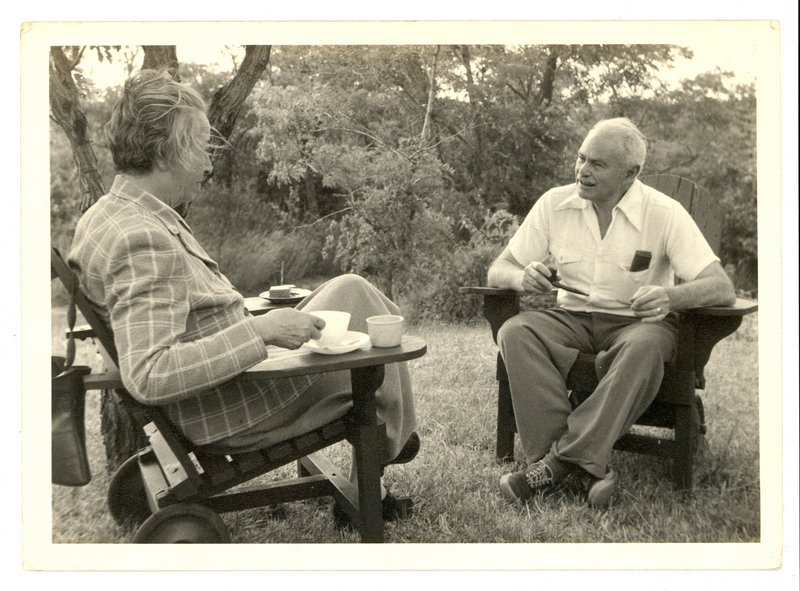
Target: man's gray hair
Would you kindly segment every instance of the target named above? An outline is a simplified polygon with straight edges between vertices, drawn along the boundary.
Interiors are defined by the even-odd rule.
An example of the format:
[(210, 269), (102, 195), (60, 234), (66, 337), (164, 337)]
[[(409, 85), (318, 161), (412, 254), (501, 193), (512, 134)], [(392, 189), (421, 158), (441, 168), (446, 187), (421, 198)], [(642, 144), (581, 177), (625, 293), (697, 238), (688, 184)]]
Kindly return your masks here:
[(626, 168), (632, 168), (639, 165), (639, 173), (643, 168), (646, 159), (647, 143), (647, 139), (639, 130), (634, 123), (627, 118), (619, 117), (599, 121), (589, 132), (604, 130), (616, 132), (621, 137), (625, 156), (625, 164)]

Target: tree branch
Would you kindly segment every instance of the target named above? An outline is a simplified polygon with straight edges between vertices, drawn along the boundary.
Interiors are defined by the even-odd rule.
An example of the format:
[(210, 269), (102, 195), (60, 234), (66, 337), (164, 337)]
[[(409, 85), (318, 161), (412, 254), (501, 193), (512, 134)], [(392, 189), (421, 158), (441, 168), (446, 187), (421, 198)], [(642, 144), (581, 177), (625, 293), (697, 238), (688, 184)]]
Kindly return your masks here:
[(93, 149), (89, 133), (87, 117), (80, 102), (79, 93), (72, 76), (72, 71), (77, 62), (66, 57), (61, 47), (50, 47), (49, 98), (51, 116), (64, 131), (70, 143), (77, 167), (81, 193), (80, 210), (85, 211), (105, 193), (100, 175), (97, 169), (97, 159)]
[(230, 136), (239, 113), (246, 99), (266, 69), (270, 59), (271, 45), (250, 45), (245, 48), (246, 53), (241, 65), (233, 78), (216, 92), (208, 109), (208, 118), (211, 125), (220, 135), (222, 139), (227, 140)]
[(521, 91), (520, 91), (512, 85), (510, 81), (506, 81), (506, 86), (516, 95), (522, 100), (526, 102), (527, 102), (528, 98), (528, 96)]
[(312, 222), (305, 224), (297, 226), (293, 226), (290, 232), (285, 235), (290, 236), (295, 232), (302, 229), (309, 228), (314, 226), (320, 222), (328, 218), (350, 211), (354, 209), (352, 206), (350, 206), (325, 215), (318, 218)]

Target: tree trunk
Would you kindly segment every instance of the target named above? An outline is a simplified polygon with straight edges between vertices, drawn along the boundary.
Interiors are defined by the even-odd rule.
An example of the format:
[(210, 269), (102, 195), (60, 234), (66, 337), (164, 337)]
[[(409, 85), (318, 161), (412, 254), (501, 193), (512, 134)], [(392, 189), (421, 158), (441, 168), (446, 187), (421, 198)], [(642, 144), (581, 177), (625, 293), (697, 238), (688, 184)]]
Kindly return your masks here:
[(64, 131), (70, 143), (78, 170), (81, 196), (80, 208), (83, 213), (105, 193), (100, 175), (97, 169), (97, 159), (92, 147), (87, 118), (80, 102), (78, 90), (72, 77), (72, 72), (78, 61), (69, 59), (61, 47), (51, 47), (50, 56), (49, 89), (49, 97), (51, 116)]
[(319, 219), (319, 200), (317, 194), (317, 174), (310, 168), (306, 168), (302, 181), (305, 207), (305, 214), (313, 220)]
[(208, 111), (208, 119), (213, 128), (226, 140), (230, 137), (236, 120), (243, 104), (267, 67), (271, 51), (271, 46), (246, 46), (246, 52), (242, 64), (232, 79), (215, 93)]
[(428, 98), (423, 126), (421, 134), (421, 144), (423, 147), (427, 145), (432, 134), (432, 121), (433, 107), (436, 91), (436, 70), (441, 46), (437, 45), (430, 71), (429, 78), (429, 91)]
[(115, 472), (118, 467), (139, 450), (147, 445), (148, 441), (142, 428), (120, 402), (112, 390), (103, 390), (101, 397), (101, 431), (106, 457), (106, 469), (109, 474)]
[(144, 52), (144, 56), (142, 68), (144, 70), (150, 69), (157, 70), (166, 69), (175, 80), (180, 82), (180, 78), (178, 70), (179, 64), (177, 56), (177, 51), (175, 46), (142, 46)]
[(476, 92), (476, 89), (471, 68), (471, 59), (469, 47), (465, 45), (460, 47), (460, 57), (466, 71), (467, 85), (467, 91), (470, 107), (472, 114), (472, 121), (474, 128), (475, 147), (473, 152), (472, 165), (472, 171), (474, 178), (478, 180), (478, 184), (482, 185), (483, 173), (483, 156), (482, 141), (481, 118), (480, 106)]
[(553, 91), (554, 87), (555, 75), (558, 63), (558, 52), (549, 47), (549, 54), (547, 59), (544, 73), (538, 94), (536, 98), (536, 106), (539, 107), (543, 104), (549, 105), (552, 100)]

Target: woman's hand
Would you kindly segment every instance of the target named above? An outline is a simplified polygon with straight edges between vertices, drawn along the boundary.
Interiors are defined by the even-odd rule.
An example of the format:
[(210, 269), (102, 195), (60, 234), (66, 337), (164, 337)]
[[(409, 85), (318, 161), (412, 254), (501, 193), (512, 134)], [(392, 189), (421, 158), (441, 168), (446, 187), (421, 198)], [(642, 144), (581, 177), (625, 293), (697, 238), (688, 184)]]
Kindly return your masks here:
[(321, 337), (321, 330), (325, 325), (325, 321), (313, 315), (291, 308), (280, 308), (253, 319), (254, 324), (260, 335), (266, 344), (294, 350), (298, 348), (311, 339), (317, 339)]

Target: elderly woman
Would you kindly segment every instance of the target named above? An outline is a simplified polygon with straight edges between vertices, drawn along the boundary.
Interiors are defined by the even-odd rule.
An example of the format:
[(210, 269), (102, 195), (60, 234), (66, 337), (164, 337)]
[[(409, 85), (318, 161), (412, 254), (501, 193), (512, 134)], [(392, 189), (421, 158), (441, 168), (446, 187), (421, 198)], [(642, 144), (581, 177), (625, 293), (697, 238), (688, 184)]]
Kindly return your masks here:
[[(325, 309), (343, 310), (352, 314), (350, 329), (365, 332), (367, 316), (399, 313), (399, 308), (365, 280), (355, 275), (339, 276), (318, 288), (294, 309), (279, 309), (255, 318), (248, 313), (242, 297), (199, 244), (175, 208), (192, 200), (212, 169), (208, 153), (211, 132), (203, 100), (195, 90), (174, 81), (168, 74), (146, 70), (128, 80), (106, 128), (118, 173), (111, 190), (87, 211), (77, 225), (69, 261), (79, 276), (86, 295), (112, 329), (118, 351), (122, 380), (133, 397), (145, 404), (161, 406), (174, 425), (193, 443), (230, 452), (256, 449), (311, 430), (345, 413), (352, 404), (348, 374), (338, 373), (257, 383), (236, 379), (239, 374), (267, 357), (267, 344), (294, 350), (320, 334), (325, 322), (307, 312)], [(418, 450), (410, 377), (406, 364), (387, 365), (384, 382), (377, 394), (378, 415), (387, 425), (386, 464), (409, 460)]]

